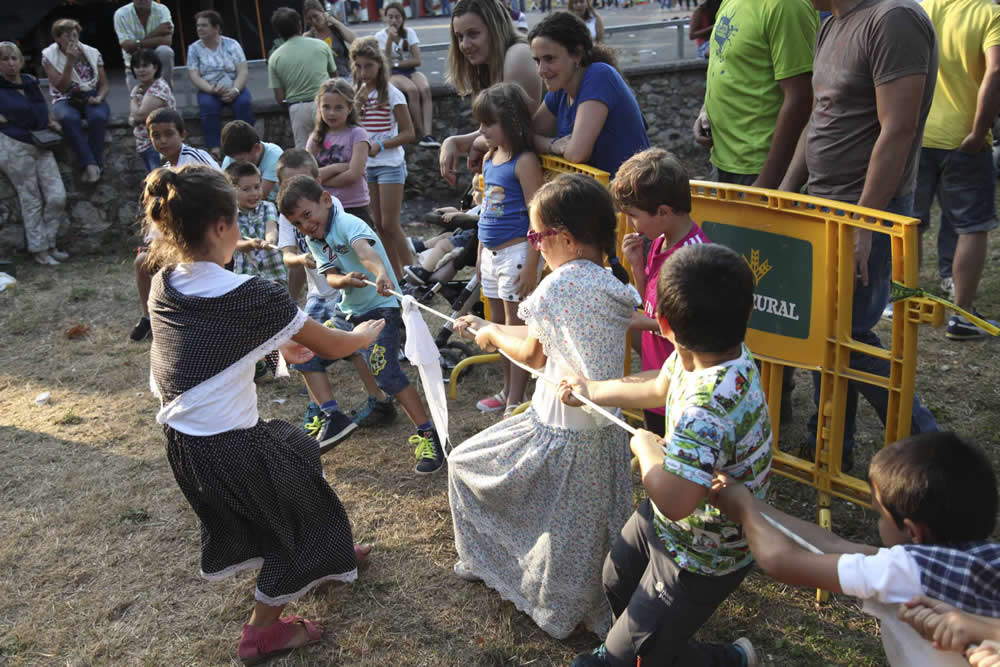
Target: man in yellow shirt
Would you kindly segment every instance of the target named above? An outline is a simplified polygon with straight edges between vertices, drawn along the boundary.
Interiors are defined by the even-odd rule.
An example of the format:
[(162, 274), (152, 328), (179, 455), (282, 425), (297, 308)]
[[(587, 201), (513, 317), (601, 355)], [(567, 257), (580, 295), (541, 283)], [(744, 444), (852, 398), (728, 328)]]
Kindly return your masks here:
[[(998, 225), (996, 205), (996, 174), (990, 129), (1000, 109), (1000, 8), (991, 0), (924, 0), (921, 6), (930, 17), (939, 39), (939, 66), (935, 91), (923, 138), (913, 212), (921, 221), (921, 232), (929, 228), (931, 203), (936, 195), (942, 212), (938, 237), (938, 264), (943, 289), (950, 291), (953, 283), (953, 299), (962, 309), (971, 310), (987, 256), (987, 232)], [(949, 339), (962, 340), (982, 337), (985, 333), (963, 317), (954, 314), (949, 320), (946, 335)]]

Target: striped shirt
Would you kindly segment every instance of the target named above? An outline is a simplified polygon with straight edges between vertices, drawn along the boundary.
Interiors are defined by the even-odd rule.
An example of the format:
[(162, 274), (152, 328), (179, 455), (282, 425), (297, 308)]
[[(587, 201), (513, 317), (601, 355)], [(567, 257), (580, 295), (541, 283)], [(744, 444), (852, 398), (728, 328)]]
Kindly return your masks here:
[(209, 152), (190, 146), (186, 144), (182, 144), (181, 150), (176, 165), (172, 165), (168, 161), (164, 163), (164, 167), (180, 167), (189, 164), (201, 164), (211, 166), (217, 169), (221, 169)]
[[(367, 131), (372, 145), (387, 141), (395, 137), (399, 132), (398, 125), (394, 112), (395, 108), (400, 105), (406, 106), (406, 99), (402, 92), (394, 86), (389, 83), (388, 96), (388, 104), (378, 104), (378, 91), (372, 91), (366, 99), (363, 105), (360, 125)], [(367, 167), (398, 166), (405, 162), (405, 153), (401, 146), (388, 148), (367, 160)]]

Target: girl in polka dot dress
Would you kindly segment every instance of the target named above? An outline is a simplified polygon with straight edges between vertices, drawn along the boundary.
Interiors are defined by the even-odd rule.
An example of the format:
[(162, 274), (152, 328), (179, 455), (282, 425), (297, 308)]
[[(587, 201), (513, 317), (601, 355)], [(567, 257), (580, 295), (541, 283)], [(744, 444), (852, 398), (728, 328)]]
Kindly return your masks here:
[[(600, 417), (560, 403), (554, 385), (539, 380), (529, 410), (486, 429), (454, 449), (449, 456), (449, 491), (458, 560), (454, 572), (463, 579), (480, 579), (530, 616), (540, 628), (557, 638), (567, 637), (581, 622), (603, 638), (612, 619), (601, 585), (602, 561), (631, 512), (633, 500), (628, 442), (625, 432)], [(616, 218), (609, 192), (590, 177), (564, 174), (539, 188), (530, 205), (529, 240), (552, 271), (518, 307), (524, 326), (492, 324), (472, 316), (462, 317), (454, 329), (458, 332), (477, 327), (476, 343), (485, 349), (498, 348), (534, 368), (544, 367), (545, 376), (557, 382), (563, 375), (609, 378), (620, 376), (624, 363), (626, 329), (640, 299), (615, 256)], [(615, 275), (602, 266), (607, 255)]]
[(179, 486), (201, 522), (201, 575), (214, 581), (248, 568), (259, 569), (253, 613), (243, 629), (237, 655), (247, 665), (320, 639), (321, 625), (295, 616), (280, 616), (285, 605), (324, 581), (354, 581), (358, 563), (371, 549), (354, 545), (349, 521), (340, 500), (324, 479), (317, 442), (291, 424), (258, 417), (254, 375), (255, 362), (265, 354), (272, 368), (284, 368), (278, 350), (293, 363), (306, 361), (314, 351), (325, 358), (344, 357), (371, 344), (385, 324), (381, 320), (360, 325), (349, 333), (328, 329), (307, 317), (289, 297), (287, 291), (268, 280), (224, 270), (240, 238), (235, 193), (222, 172), (199, 164), (173, 169), (159, 169), (147, 176), (142, 200), (147, 223), (156, 225), (161, 235), (153, 241), (149, 256), (163, 269), (154, 276), (149, 303), (154, 341), (151, 348), (151, 390), (162, 402), (156, 421), (162, 425), (167, 441), (167, 457)]

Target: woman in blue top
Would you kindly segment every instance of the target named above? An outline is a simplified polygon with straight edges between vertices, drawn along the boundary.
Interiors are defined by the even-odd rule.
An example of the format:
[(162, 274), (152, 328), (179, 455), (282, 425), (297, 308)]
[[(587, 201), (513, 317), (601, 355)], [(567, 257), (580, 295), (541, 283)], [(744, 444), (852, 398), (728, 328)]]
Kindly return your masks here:
[(593, 42), (587, 25), (575, 15), (563, 10), (547, 15), (531, 31), (528, 36), (531, 52), (547, 92), (533, 119), (536, 152), (560, 155), (572, 162), (585, 163), (614, 175), (625, 159), (650, 146), (643, 117), (633, 94), (617, 69), (614, 55), (610, 48)]
[(20, 49), (13, 42), (0, 42), (0, 169), (8, 178), (18, 194), (28, 249), (40, 265), (57, 265), (69, 256), (56, 248), (56, 236), (60, 222), (65, 216), (65, 189), (52, 151), (35, 145), (31, 132), (48, 128), (59, 131), (59, 124), (49, 117), (47, 103), (35, 78), (20, 71), (24, 63)]

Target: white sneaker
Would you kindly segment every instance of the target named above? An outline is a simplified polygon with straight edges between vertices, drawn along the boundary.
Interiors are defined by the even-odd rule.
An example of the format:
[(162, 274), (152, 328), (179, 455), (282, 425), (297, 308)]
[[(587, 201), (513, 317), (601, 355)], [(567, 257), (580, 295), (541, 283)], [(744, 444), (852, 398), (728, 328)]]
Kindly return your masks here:
[(881, 316), (882, 318), (887, 320), (892, 321), (894, 316), (894, 305), (890, 302), (884, 309)]
[(742, 652), (746, 658), (746, 667), (759, 667), (760, 661), (751, 641), (747, 637), (742, 637), (733, 642), (733, 646)]
[(481, 581), (481, 578), (474, 573), (463, 561), (459, 560), (454, 564), (453, 569), (454, 574), (463, 580), (472, 582)]
[(69, 254), (63, 251), (59, 250), (55, 248), (51, 248), (48, 252), (50, 256), (61, 262), (66, 260), (69, 258)]
[(952, 277), (941, 278), (940, 286), (945, 295), (948, 300), (954, 302), (955, 296), (954, 281)]

